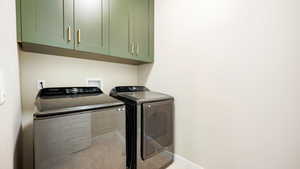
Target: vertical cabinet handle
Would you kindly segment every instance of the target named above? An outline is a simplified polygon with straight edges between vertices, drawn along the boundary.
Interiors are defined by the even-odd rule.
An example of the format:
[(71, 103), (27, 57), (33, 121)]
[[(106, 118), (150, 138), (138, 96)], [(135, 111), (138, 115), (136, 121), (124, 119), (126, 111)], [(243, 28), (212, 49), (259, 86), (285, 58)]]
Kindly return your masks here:
[(140, 50), (139, 45), (140, 44), (136, 43), (136, 55), (139, 55)]
[(80, 44), (81, 40), (81, 33), (80, 29), (78, 29), (77, 34), (77, 43)]
[(135, 47), (134, 43), (131, 43), (130, 47), (131, 45), (131, 52), (130, 50), (132, 56), (133, 54), (134, 56), (135, 51)]
[(133, 55), (138, 56), (140, 52), (140, 48), (138, 43), (136, 42), (134, 42), (130, 44), (130, 49), (131, 47), (130, 51), (131, 55)]
[(67, 30), (67, 38), (68, 42), (71, 41), (71, 27), (69, 26)]

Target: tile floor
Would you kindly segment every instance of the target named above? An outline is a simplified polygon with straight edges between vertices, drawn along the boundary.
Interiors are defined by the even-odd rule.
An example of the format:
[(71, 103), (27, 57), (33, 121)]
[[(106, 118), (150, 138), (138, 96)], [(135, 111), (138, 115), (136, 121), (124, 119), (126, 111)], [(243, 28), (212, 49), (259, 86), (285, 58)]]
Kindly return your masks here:
[(182, 169), (177, 167), (176, 167), (173, 163), (172, 165), (167, 168), (168, 169)]
[(173, 163), (172, 165), (167, 168), (168, 169), (186, 169), (186, 167), (178, 164), (179, 163)]

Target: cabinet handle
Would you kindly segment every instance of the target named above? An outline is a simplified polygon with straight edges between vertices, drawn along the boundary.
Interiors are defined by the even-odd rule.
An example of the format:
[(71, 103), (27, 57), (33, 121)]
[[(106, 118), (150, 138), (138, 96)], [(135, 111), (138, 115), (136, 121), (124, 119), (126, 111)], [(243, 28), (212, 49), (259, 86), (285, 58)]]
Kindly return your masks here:
[(78, 29), (77, 34), (77, 43), (80, 44), (81, 40), (81, 33), (80, 29)]
[(68, 33), (67, 37), (68, 41), (71, 41), (71, 27), (69, 26), (67, 30), (67, 35)]
[(135, 47), (134, 43), (131, 43), (131, 55), (134, 55), (135, 51)]
[(139, 55), (140, 50), (139, 45), (140, 44), (136, 43), (136, 55)]

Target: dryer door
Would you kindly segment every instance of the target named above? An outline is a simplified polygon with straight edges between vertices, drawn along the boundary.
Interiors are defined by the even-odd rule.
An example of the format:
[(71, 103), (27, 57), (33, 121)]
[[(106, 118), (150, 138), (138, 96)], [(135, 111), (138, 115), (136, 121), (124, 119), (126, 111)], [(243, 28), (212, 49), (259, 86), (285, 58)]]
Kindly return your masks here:
[(165, 101), (154, 102), (148, 103), (144, 103), (142, 107), (143, 112), (142, 113), (142, 151), (142, 156), (143, 160), (148, 159), (157, 154), (161, 152), (167, 147), (173, 145), (173, 128), (174, 128), (173, 124), (174, 118), (173, 119), (174, 113), (174, 100), (167, 100)]

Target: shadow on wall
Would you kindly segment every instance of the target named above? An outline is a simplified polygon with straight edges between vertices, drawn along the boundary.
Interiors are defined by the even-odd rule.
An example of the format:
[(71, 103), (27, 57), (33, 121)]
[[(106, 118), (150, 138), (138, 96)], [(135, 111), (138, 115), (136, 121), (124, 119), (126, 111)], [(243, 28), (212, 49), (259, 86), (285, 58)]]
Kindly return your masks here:
[(154, 64), (145, 64), (140, 66), (139, 65), (138, 72), (138, 85), (145, 85), (145, 87), (148, 81), (148, 79), (153, 68)]

